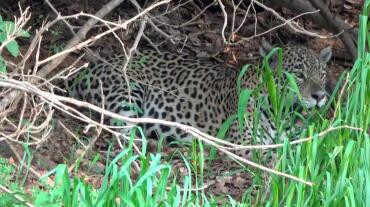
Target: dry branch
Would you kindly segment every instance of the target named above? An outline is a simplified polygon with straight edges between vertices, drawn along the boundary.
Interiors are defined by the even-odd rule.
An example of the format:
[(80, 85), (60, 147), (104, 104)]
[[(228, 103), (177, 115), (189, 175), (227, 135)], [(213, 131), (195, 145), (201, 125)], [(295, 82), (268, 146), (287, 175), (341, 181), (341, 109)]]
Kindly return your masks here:
[[(133, 118), (127, 117), (108, 111), (89, 103), (66, 97), (60, 96), (47, 92), (41, 90), (29, 83), (11, 79), (3, 80), (0, 79), (0, 87), (8, 87), (39, 96), (43, 101), (67, 113), (72, 112), (81, 116), (80, 120), (103, 128), (104, 129), (108, 129), (105, 125), (87, 118), (81, 113), (68, 105), (71, 104), (80, 107), (85, 107), (104, 115), (112, 118), (124, 121), (128, 123), (154, 123), (178, 128), (193, 136), (207, 144), (215, 147), (221, 151), (246, 164), (258, 169), (281, 176), (306, 184), (310, 186), (314, 184), (291, 175), (270, 169), (262, 165), (253, 162), (237, 155), (229, 151), (230, 149), (253, 148), (253, 146), (242, 146), (233, 144), (224, 140), (219, 139), (202, 132), (196, 128), (186, 125), (180, 123), (157, 119), (149, 118)], [(343, 127), (332, 128), (323, 132), (320, 136), (324, 135), (330, 131), (345, 128), (356, 130), (363, 130), (354, 127), (342, 126)], [(304, 141), (313, 140), (309, 138)]]
[(310, 0), (311, 4), (318, 9), (320, 9), (320, 13), (326, 21), (329, 26), (330, 26), (332, 31), (336, 31), (334, 32), (340, 34), (340, 36), (339, 36), (349, 52), (353, 60), (355, 60), (357, 56), (357, 49), (355, 43), (348, 32), (344, 30), (341, 26), (338, 20), (338, 17), (334, 16), (330, 11), (328, 7), (320, 1), (316, 0)]
[[(87, 22), (73, 38), (69, 41), (67, 45), (63, 51), (44, 60), (37, 62), (41, 64), (48, 62), (50, 62), (37, 72), (38, 77), (45, 77), (55, 68), (61, 63), (68, 54), (85, 46), (108, 34), (109, 34), (121, 28), (125, 28), (129, 24), (136, 20), (155, 8), (163, 4), (170, 2), (170, 0), (164, 0), (156, 3), (150, 6), (139, 13), (132, 18), (117, 26), (101, 34), (91, 38), (83, 42), (78, 44), (84, 38), (87, 33), (95, 23), (110, 11), (123, 0), (113, 0), (99, 10), (95, 16)], [(4, 111), (10, 104), (14, 102), (17, 103), (21, 97), (19, 91), (14, 90), (7, 93), (0, 101), (0, 111)], [(32, 41), (30, 48), (27, 52), (25, 58), (21, 62), (23, 66), (25, 62), (31, 54), (40, 39), (42, 35), (42, 32), (47, 30), (51, 25), (60, 20), (64, 18), (58, 16), (56, 19), (40, 30)], [(32, 83), (38, 80), (34, 78), (28, 81)], [(84, 14), (82, 13), (77, 15), (77, 17)]]
[[(248, 160), (232, 153), (220, 145), (215, 142), (233, 145), (232, 144), (223, 140), (214, 137), (204, 133), (197, 129), (193, 127), (185, 125), (180, 123), (156, 119), (150, 118), (135, 118), (125, 117), (115, 113), (108, 111), (89, 103), (81, 101), (71, 98), (60, 96), (47, 92), (42, 91), (29, 83), (15, 80), (11, 79), (3, 80), (0, 79), (0, 87), (6, 87), (15, 89), (32, 94), (39, 96), (43, 101), (65, 112), (72, 111), (79, 114), (83, 117), (83, 115), (63, 102), (75, 105), (79, 107), (87, 107), (92, 110), (100, 113), (115, 119), (122, 120), (129, 123), (156, 123), (169, 126), (176, 127), (194, 136), (208, 144), (217, 148), (227, 154), (232, 156), (242, 162), (246, 164), (261, 170), (281, 176), (303, 183), (307, 185), (312, 185), (312, 183), (291, 175), (274, 170)], [(102, 126), (103, 125), (97, 122), (92, 122), (94, 124), (98, 126)], [(82, 119), (82, 121), (88, 121), (91, 123), (91, 120)]]
[[(328, 18), (323, 17), (323, 13), (322, 12), (326, 6), (322, 7), (318, 6), (316, 7), (322, 11), (319, 13), (314, 13), (304, 16), (311, 20), (316, 24), (326, 29), (331, 32), (336, 33), (342, 33), (340, 32), (346, 33), (345, 38), (346, 39), (342, 39), (348, 50), (352, 55), (355, 47), (352, 46), (358, 44), (356, 43), (358, 31), (357, 29), (350, 26), (345, 22), (339, 18), (332, 15), (328, 15)], [(271, 3), (282, 6), (296, 13), (300, 13), (311, 12), (317, 10), (308, 1), (300, 0), (269, 0)], [(352, 43), (345, 43), (351, 39)], [(343, 35), (340, 36), (343, 37)]]
[[(98, 22), (98, 18), (101, 18), (102, 18), (122, 2), (124, 1), (122, 0), (111, 0), (110, 2), (105, 5), (95, 14), (93, 15), (97, 17), (97, 18), (92, 18), (89, 19), (82, 27), (77, 33), (67, 44), (63, 50), (67, 50), (74, 47), (85, 38), (88, 31)], [(64, 53), (64, 54), (57, 58), (52, 60), (52, 61), (42, 68), (40, 72), (38, 74), (42, 77), (44, 77), (60, 64), (69, 53)]]
[[(272, 8), (271, 8), (260, 2), (256, 0), (251, 1), (247, 11), (244, 12), (246, 17), (250, 11), (250, 7), (254, 8), (254, 4), (262, 8), (277, 18), (282, 22), (278, 25), (263, 32), (257, 33), (257, 19), (256, 14), (253, 8), (255, 20), (255, 31), (253, 36), (247, 37), (243, 37), (239, 39), (242, 39), (234, 43), (226, 40), (231, 38), (225, 38), (225, 31), (227, 27), (228, 20), (228, 16), (222, 1), (218, 0), (218, 4), (220, 5), (221, 10), (224, 17), (224, 21), (221, 33), (224, 43), (231, 45), (239, 44), (243, 41), (248, 41), (257, 37), (264, 35), (281, 27), (287, 26), (295, 32), (298, 33), (313, 37), (324, 38), (328, 38), (328, 36), (323, 35), (307, 30), (298, 24), (297, 19), (303, 16), (306, 16), (320, 11), (316, 10), (303, 12), (296, 16), (292, 18), (288, 19), (285, 18)], [(231, 6), (234, 12), (232, 18), (231, 36), (237, 32), (239, 28), (234, 29), (234, 25), (235, 11), (237, 10), (241, 10), (238, 5), (228, 3), (228, 6)]]

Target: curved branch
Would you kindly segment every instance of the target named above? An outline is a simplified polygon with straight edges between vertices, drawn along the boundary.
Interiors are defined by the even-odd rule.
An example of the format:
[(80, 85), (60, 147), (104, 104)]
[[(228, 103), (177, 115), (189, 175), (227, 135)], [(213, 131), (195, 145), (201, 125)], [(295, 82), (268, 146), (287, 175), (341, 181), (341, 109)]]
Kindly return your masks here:
[(355, 60), (357, 56), (357, 49), (355, 44), (350, 35), (349, 33), (342, 28), (338, 20), (338, 18), (331, 13), (328, 7), (321, 2), (317, 0), (310, 0), (311, 4), (318, 9), (320, 9), (320, 13), (326, 21), (329, 26), (337, 33), (341, 33), (340, 36), (339, 36), (349, 52), (353, 60)]
[[(344, 41), (348, 41), (348, 40), (352, 41), (355, 46), (356, 44), (358, 30), (350, 26), (338, 17), (330, 16), (328, 21), (323, 15), (324, 8), (316, 7), (321, 10), (320, 13), (314, 13), (304, 16), (316, 24), (328, 30), (328, 31), (336, 33), (341, 32), (346, 33), (346, 39), (343, 41), (347, 48), (350, 52), (354, 50), (352, 46), (348, 47)], [(309, 1), (297, 0), (269, 0), (270, 2), (284, 7), (296, 13), (312, 12), (318, 10), (312, 6)], [(328, 10), (326, 6), (323, 7)], [(329, 10), (329, 14), (331, 14), (330, 12)], [(332, 26), (335, 25), (335, 27)]]

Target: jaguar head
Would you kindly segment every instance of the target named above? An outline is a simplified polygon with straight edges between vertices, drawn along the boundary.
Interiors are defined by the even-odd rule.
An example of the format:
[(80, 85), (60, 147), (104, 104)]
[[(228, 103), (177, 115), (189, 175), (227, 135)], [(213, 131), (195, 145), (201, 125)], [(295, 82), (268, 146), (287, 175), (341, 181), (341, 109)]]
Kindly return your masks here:
[[(303, 46), (287, 46), (282, 48), (283, 50), (283, 54), (282, 65), (283, 71), (293, 74), (296, 78), (296, 82), (299, 88), (303, 103), (307, 108), (311, 108), (316, 106), (321, 107), (326, 103), (327, 99), (327, 94), (325, 89), (326, 81), (326, 74), (327, 64), (330, 59), (332, 54), (330, 46), (322, 49), (318, 55), (314, 51)], [(263, 40), (260, 50), (261, 55), (264, 56), (270, 52), (273, 48), (270, 44)], [(270, 57), (269, 63), (271, 67), (276, 69), (278, 64), (278, 57), (277, 52)]]

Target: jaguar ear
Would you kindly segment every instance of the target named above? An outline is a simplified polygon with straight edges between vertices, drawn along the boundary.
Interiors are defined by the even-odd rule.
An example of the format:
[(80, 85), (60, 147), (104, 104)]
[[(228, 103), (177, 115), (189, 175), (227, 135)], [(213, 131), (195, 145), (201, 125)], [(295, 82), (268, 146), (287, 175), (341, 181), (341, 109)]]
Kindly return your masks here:
[(259, 49), (260, 54), (263, 58), (264, 57), (274, 48), (264, 39), (266, 38), (262, 38), (261, 45), (261, 47)]
[(332, 51), (330, 46), (329, 46), (325, 48), (320, 51), (319, 59), (321, 63), (325, 63), (325, 64), (330, 60), (332, 55)]
[[(261, 45), (261, 47), (259, 49), (260, 54), (263, 58), (264, 57), (273, 49), (273, 46), (268, 43), (265, 39), (266, 38), (262, 38)], [(276, 68), (278, 60), (278, 54), (275, 52), (269, 59), (269, 63), (272, 68)]]

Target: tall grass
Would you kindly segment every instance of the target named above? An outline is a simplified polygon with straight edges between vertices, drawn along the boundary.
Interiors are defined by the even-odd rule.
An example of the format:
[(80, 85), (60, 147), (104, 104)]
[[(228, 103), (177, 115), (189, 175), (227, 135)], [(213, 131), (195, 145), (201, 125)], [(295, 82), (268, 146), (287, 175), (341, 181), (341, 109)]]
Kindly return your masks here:
[[(332, 119), (327, 119), (323, 117), (316, 117), (316, 120), (310, 120), (307, 127), (309, 131), (301, 136), (313, 136), (313, 140), (300, 145), (292, 146), (286, 145), (281, 149), (278, 150), (278, 157), (282, 158), (276, 167), (280, 170), (298, 176), (303, 179), (308, 180), (314, 183), (313, 187), (305, 186), (299, 183), (290, 181), (280, 177), (272, 176), (271, 194), (266, 204), (270, 206), (292, 206), (370, 206), (370, 145), (369, 134), (370, 112), (370, 54), (366, 49), (370, 48), (370, 24), (368, 21), (368, 16), (370, 8), (370, 1), (367, 0), (364, 5), (363, 13), (360, 16), (360, 22), (358, 42), (358, 57), (348, 75), (343, 77), (346, 87), (342, 98), (331, 103), (337, 110)], [(360, 128), (363, 130), (356, 130), (345, 128), (339, 130), (335, 130), (322, 137), (318, 137), (318, 133), (324, 131), (330, 127), (337, 127), (340, 126), (350, 126), (356, 128)], [(335, 91), (340, 94), (340, 89)]]
[[(271, 174), (269, 186), (265, 182), (261, 171), (255, 171), (253, 182), (249, 189), (245, 189), (245, 193), (242, 200), (238, 202), (226, 195), (223, 206), (247, 206), (252, 205), (279, 206), (370, 206), (370, 141), (369, 134), (370, 112), (370, 54), (368, 50), (370, 46), (370, 24), (368, 17), (370, 6), (370, 0), (366, 0), (360, 19), (358, 43), (358, 58), (349, 73), (348, 78), (344, 75), (341, 82), (346, 84), (346, 91), (340, 100), (333, 98), (341, 92), (338, 86), (329, 102), (336, 108), (334, 118), (328, 119), (323, 116), (314, 116), (305, 124), (306, 130), (299, 137), (313, 136), (313, 140), (302, 144), (291, 146), (286, 139), (282, 148), (277, 149), (277, 156), (276, 169), (315, 183), (312, 187)], [(213, 195), (201, 187), (205, 185), (204, 175), (209, 172), (205, 163), (207, 159), (202, 151), (204, 147), (201, 142), (194, 141), (187, 156), (179, 154), (183, 158), (187, 174), (174, 174), (174, 169), (168, 164), (164, 164), (160, 155), (147, 153), (145, 141), (140, 155), (133, 154), (132, 139), (127, 148), (110, 161), (108, 156), (103, 181), (100, 187), (94, 188), (81, 177), (69, 174), (66, 165), (60, 165), (45, 176), (54, 175), (56, 184), (54, 187), (46, 186), (41, 190), (36, 187), (31, 196), (27, 196), (21, 193), (26, 200), (37, 206), (166, 206), (218, 206), (219, 197)], [(269, 77), (270, 85), (269, 89), (273, 107), (272, 115), (278, 122), (282, 120), (285, 112), (284, 105), (277, 95), (277, 87)], [(25, 203), (20, 202), (11, 194), (1, 194), (0, 203), (7, 206), (21, 206)], [(321, 137), (317, 134), (331, 127), (346, 126), (364, 129), (362, 131), (345, 128), (334, 130)], [(242, 99), (248, 99), (252, 93), (247, 90), (240, 89)], [(4, 178), (0, 181), (0, 185), (8, 185), (12, 182)], [(245, 101), (241, 101), (240, 113), (244, 113)], [(1, 176), (9, 178), (10, 174), (2, 172)], [(326, 113), (328, 108), (323, 108), (319, 114)], [(254, 157), (257, 162), (260, 156), (257, 152)], [(243, 122), (243, 118), (239, 114), (236, 118)], [(281, 123), (281, 129), (288, 123)], [(19, 192), (19, 187), (13, 188)], [(259, 119), (257, 113), (255, 120)], [(137, 172), (132, 173), (135, 168)]]

